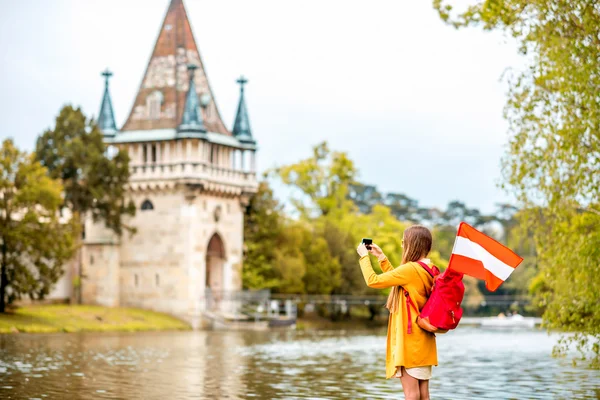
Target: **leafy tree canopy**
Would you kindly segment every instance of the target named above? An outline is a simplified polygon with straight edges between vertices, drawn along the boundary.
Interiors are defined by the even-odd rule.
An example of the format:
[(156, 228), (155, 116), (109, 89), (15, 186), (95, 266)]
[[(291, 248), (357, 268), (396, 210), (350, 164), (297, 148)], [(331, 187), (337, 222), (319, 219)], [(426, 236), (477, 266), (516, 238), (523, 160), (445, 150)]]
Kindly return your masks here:
[(64, 264), (75, 252), (75, 238), (77, 234), (77, 226), (67, 221), (60, 221), (59, 213), (62, 202), (62, 187), (59, 181), (48, 177), (47, 170), (36, 161), (32, 155), (19, 151), (9, 138), (2, 143), (0, 150), (0, 263), (1, 267), (0, 280), (0, 312), (4, 312), (6, 304), (27, 295), (33, 299), (40, 299), (47, 295), (62, 274)]

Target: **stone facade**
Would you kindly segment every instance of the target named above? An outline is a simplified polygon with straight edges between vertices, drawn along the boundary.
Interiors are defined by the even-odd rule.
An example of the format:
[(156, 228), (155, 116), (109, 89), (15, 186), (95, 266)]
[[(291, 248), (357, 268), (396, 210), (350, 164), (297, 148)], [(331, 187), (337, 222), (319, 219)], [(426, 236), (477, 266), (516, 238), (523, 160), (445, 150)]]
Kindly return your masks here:
[[(138, 229), (134, 235), (125, 234), (117, 241), (113, 234), (105, 230), (101, 225), (88, 221), (86, 228), (86, 244), (83, 257), (82, 297), (84, 302), (113, 306), (137, 307), (172, 313), (191, 320), (206, 308), (206, 288), (210, 288), (214, 296), (241, 289), (241, 271), (243, 248), (243, 227), (244, 197), (209, 193), (199, 188), (195, 189), (183, 184), (173, 184), (166, 187), (131, 191), (131, 197), (138, 209), (135, 217), (129, 219), (126, 223)], [(152, 209), (141, 209), (143, 203), (152, 205)]]
[[(116, 131), (108, 87), (109, 71), (105, 71), (106, 85), (99, 123), (110, 151), (126, 150), (130, 157), (131, 178), (128, 187), (128, 196), (136, 206), (136, 215), (125, 222), (137, 230), (133, 236), (125, 232), (120, 238), (105, 228), (102, 222), (86, 221), (84, 247), (81, 253), (81, 272), (76, 268), (70, 274), (75, 277), (79, 276), (82, 303), (144, 308), (170, 313), (188, 320), (198, 327), (203, 312), (211, 308), (215, 299), (225, 299), (228, 293), (240, 291), (243, 253), (243, 223), (245, 208), (249, 199), (256, 191), (255, 156), (256, 146), (251, 134), (242, 89), (235, 126), (244, 126), (243, 132), (227, 130), (216, 108), (192, 33), (182, 0), (172, 0), (130, 116), (121, 131)], [(156, 108), (154, 113), (141, 110), (145, 105)], [(221, 301), (219, 311), (226, 311), (226, 301)], [(185, 124), (179, 119), (187, 117)], [(187, 64), (188, 74), (183, 73)]]

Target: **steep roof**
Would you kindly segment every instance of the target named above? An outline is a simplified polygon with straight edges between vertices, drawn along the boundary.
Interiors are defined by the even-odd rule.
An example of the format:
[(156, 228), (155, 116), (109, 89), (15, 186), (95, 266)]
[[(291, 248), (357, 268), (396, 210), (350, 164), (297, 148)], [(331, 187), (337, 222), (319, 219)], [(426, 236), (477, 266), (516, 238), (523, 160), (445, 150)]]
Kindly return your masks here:
[(171, 0), (153, 51), (130, 113), (121, 131), (133, 131), (157, 129), (177, 128), (181, 124), (189, 86), (188, 63), (197, 66), (194, 79), (198, 96), (206, 106), (201, 108), (202, 118), (207, 131), (231, 135), (223, 123), (215, 103), (192, 31), (190, 23), (182, 0)]

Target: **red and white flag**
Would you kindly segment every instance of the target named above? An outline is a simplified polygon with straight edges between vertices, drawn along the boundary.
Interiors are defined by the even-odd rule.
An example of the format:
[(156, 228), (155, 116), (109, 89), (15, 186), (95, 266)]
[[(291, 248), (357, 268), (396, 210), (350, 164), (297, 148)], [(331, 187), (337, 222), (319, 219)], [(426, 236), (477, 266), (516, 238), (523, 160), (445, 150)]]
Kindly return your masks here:
[(485, 281), (487, 290), (495, 291), (511, 274), (514, 270), (524, 259), (505, 246), (467, 224), (462, 222), (459, 227), (453, 250), (450, 259), (448, 268)]

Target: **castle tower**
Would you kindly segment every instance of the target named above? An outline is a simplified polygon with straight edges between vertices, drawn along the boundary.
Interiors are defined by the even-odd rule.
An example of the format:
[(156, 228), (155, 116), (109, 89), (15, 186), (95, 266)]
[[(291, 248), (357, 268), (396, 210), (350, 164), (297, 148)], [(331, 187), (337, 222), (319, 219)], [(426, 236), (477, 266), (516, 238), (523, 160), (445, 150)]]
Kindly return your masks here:
[(137, 207), (137, 214), (126, 223), (136, 228), (138, 233), (117, 238), (101, 226), (90, 221), (86, 225), (86, 246), (83, 265), (82, 295), (83, 302), (146, 308), (175, 314), (191, 320), (217, 300), (224, 299), (230, 293), (241, 289), (241, 281), (244, 210), (250, 196), (256, 192), (255, 156), (256, 144), (251, 134), (243, 92), (243, 79), (240, 101), (232, 133), (222, 121), (202, 63), (182, 0), (171, 0), (153, 51), (128, 118), (121, 130), (116, 130), (108, 86), (109, 71), (103, 74), (106, 80), (104, 97), (98, 120), (107, 144), (127, 150), (130, 157), (131, 177), (128, 190)]

